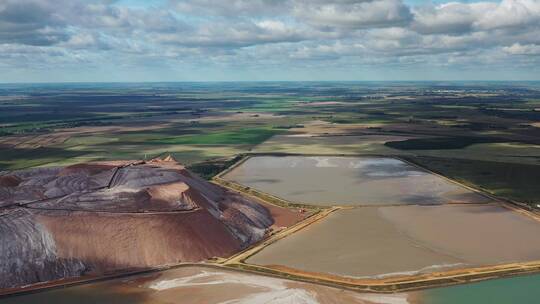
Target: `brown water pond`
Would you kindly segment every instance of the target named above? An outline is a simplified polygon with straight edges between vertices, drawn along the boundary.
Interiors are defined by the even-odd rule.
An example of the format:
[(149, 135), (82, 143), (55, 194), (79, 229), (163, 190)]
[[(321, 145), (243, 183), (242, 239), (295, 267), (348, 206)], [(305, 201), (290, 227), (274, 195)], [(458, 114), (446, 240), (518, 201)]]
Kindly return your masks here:
[(540, 260), (540, 223), (530, 218), (495, 204), (479, 205), (405, 206), (367, 207), (337, 211), (321, 221), (311, 225), (298, 232), (270, 245), (245, 261), (249, 263), (269, 266), (280, 265), (306, 271), (332, 274), (351, 277), (381, 277), (406, 274), (426, 273), (448, 269), (472, 267), (514, 262), (520, 262)]
[(473, 203), (483, 203), (489, 201), (489, 199), (440, 177), (394, 158), (368, 157), (288, 156), (284, 157), (268, 156), (258, 156), (251, 158), (224, 176), (224, 178), (241, 184), (291, 201), (323, 206), (334, 205), (397, 205), (420, 204), (442, 204), (450, 202)]

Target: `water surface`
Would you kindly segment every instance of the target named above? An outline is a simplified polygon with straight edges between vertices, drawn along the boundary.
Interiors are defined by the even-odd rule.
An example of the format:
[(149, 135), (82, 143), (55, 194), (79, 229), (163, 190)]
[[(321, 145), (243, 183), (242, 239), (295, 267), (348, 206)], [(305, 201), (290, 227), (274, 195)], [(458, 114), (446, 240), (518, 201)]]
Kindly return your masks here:
[(475, 283), (442, 288), (433, 289), (420, 292), (418, 297), (417, 304), (514, 304), (529, 304), (540, 303), (540, 275), (525, 276), (492, 280)]
[(540, 260), (540, 222), (497, 204), (447, 204), (449, 205), (411, 206), (378, 206), (360, 207), (335, 211), (327, 217), (266, 247), (246, 260), (247, 263), (268, 266), (279, 265), (310, 272), (324, 273), (357, 278), (370, 277), (374, 278), (401, 275), (409, 275), (456, 269)]
[(451, 202), (488, 202), (487, 198), (395, 158), (373, 157), (333, 157), (321, 156), (317, 157), (297, 156), (278, 157), (272, 156), (258, 156), (251, 158), (224, 176), (224, 178), (277, 196), (295, 202), (299, 202), (317, 205), (376, 205), (441, 204)]

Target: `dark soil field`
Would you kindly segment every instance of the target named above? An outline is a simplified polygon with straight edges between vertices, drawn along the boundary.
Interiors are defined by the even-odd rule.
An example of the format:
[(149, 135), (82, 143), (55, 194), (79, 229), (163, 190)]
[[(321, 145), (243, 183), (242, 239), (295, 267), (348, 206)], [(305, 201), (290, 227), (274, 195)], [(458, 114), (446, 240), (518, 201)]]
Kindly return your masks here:
[[(540, 84), (533, 82), (443, 82), (384, 82), (325, 82), (293, 83), (200, 83), (108, 84), (6, 85), (0, 88), (0, 171), (45, 166), (63, 165), (82, 162), (124, 159), (142, 160), (169, 154), (207, 178), (211, 178), (239, 154), (254, 152), (306, 153), (311, 154), (371, 154), (404, 156), (444, 175), (452, 176), (472, 186), (478, 186), (501, 196), (533, 204), (539, 201), (536, 178), (523, 178), (535, 173), (540, 162), (540, 130), (539, 126)], [(445, 163), (455, 163), (453, 169)]]

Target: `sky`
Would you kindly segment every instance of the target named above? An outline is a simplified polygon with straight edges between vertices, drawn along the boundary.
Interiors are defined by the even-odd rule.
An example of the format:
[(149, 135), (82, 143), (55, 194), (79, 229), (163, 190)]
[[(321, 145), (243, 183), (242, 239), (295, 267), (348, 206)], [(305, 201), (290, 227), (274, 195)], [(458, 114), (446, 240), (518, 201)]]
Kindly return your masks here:
[(458, 2), (417, 0), (131, 0), (0, 0), (0, 82), (130, 82), (153, 81), (234, 81), (409, 80), (540, 80), (540, 0), (464, 1)]

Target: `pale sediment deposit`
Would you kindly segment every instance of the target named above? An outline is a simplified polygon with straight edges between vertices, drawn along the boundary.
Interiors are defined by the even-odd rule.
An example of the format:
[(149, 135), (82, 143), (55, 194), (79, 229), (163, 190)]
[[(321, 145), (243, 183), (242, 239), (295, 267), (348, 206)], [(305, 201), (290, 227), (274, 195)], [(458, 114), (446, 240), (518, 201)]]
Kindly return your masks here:
[(261, 239), (274, 223), (273, 214), (280, 214), (288, 218), (286, 209), (269, 211), (264, 205), (205, 181), (192, 174), (173, 160), (156, 160), (148, 162), (84, 164), (75, 166), (18, 171), (4, 173), (0, 186), (0, 237), (0, 288), (12, 288), (34, 283), (81, 276), (85, 274), (98, 275), (126, 270), (135, 270), (182, 262), (196, 262), (216, 256), (228, 256)]
[(221, 269), (205, 267), (182, 267), (157, 273), (129, 277), (115, 280), (84, 285), (9, 298), (0, 300), (1, 304), (9, 304), (13, 303), (22, 304), (39, 302), (58, 303), (78, 303), (82, 304), (99, 303), (137, 304), (156, 303), (175, 303), (188, 304), (211, 303), (235, 303), (322, 304), (407, 304), (408, 294), (384, 295), (363, 294), (322, 286)]

